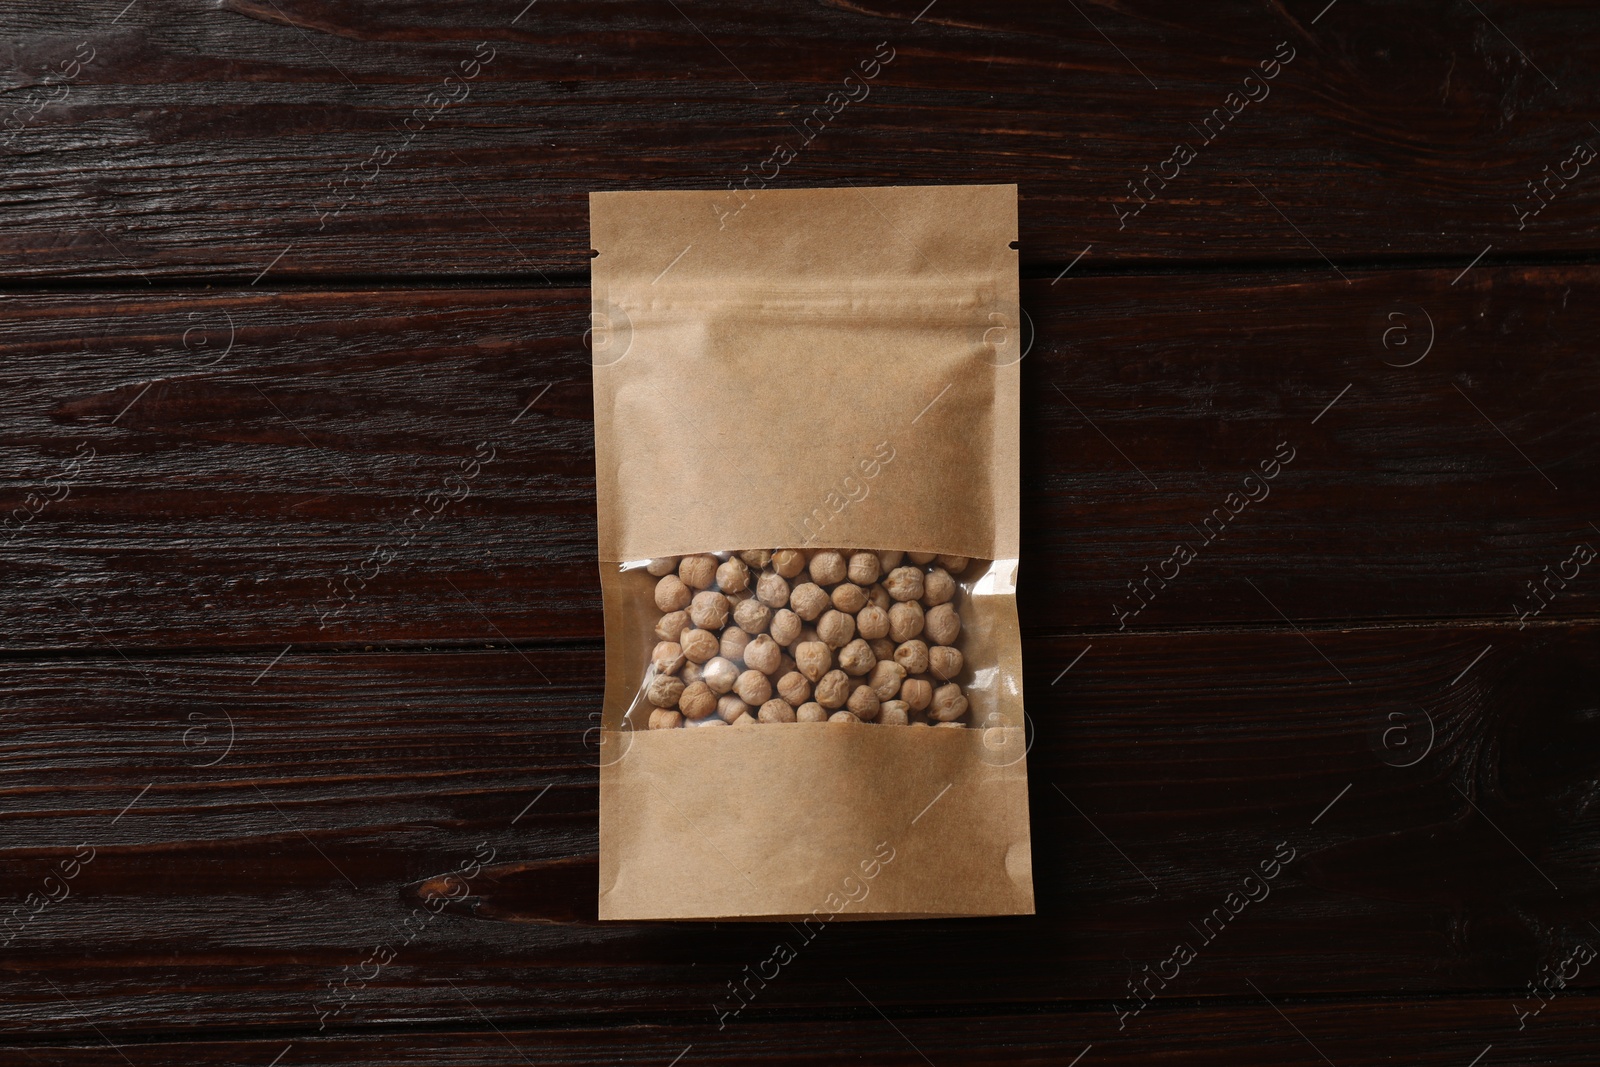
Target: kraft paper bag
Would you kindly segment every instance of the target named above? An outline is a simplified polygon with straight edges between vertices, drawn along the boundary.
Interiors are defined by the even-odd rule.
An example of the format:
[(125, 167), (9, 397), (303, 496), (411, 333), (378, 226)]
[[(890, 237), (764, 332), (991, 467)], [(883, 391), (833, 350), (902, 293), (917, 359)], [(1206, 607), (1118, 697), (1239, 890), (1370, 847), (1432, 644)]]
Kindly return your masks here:
[[(602, 716), (599, 915), (603, 919), (850, 919), (1033, 913), (1020, 643), (1016, 611), (1020, 325), (1015, 185), (766, 190), (739, 200), (725, 190), (591, 193), (592, 331), (599, 545), (606, 637), (606, 690)], [(968, 729), (830, 722), (769, 723), (725, 729), (645, 729), (651, 708), (642, 698), (659, 616), (645, 562), (655, 557), (762, 548), (898, 550), (971, 557), (959, 594), (971, 724)]]

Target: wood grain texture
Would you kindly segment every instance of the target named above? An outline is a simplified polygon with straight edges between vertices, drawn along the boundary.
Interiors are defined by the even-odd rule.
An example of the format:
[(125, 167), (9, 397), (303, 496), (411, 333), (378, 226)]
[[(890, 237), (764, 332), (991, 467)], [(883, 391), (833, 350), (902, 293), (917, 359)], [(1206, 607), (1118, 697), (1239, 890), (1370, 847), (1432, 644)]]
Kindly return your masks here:
[[(595, 1067), (620, 1063), (669, 1065), (773, 1063), (783, 1065), (852, 1062), (909, 1067), (997, 1064), (1064, 1067), (1082, 1053), (1081, 1064), (1280, 1065), (1321, 1063), (1320, 1052), (1335, 1064), (1397, 1062), (1427, 1067), (1464, 1067), (1491, 1044), (1501, 1063), (1590, 1064), (1597, 1035), (1595, 996), (1568, 992), (1552, 1002), (1527, 1028), (1519, 1032), (1503, 998), (1454, 996), (1416, 1002), (1379, 999), (1297, 1002), (1273, 996), (1226, 1004), (1172, 1006), (1138, 1032), (1106, 1033), (1105, 1021), (1091, 1011), (1053, 1009), (1025, 1014), (935, 1016), (892, 1009), (882, 1017), (861, 997), (849, 1008), (820, 1019), (731, 1025), (723, 1030), (677, 1018), (659, 1022), (601, 1027), (524, 1028), (507, 1022), (496, 1031), (415, 1029), (404, 1032), (123, 1044), (118, 1049), (130, 1067), (154, 1067), (179, 1062), (204, 1067), (514, 1067), (531, 1063), (553, 1067)], [(41, 1067), (99, 1067), (115, 1057), (105, 1038), (88, 1031), (68, 1045), (0, 1046), (0, 1051)]]
[[(431, 289), (406, 291), (13, 295), (0, 302), (1, 557), (7, 582), (0, 649), (25, 650), (203, 647), (597, 639), (591, 388), (583, 339), (588, 294), (572, 290)], [(1382, 624), (1438, 618), (1502, 620), (1593, 616), (1600, 607), (1600, 579), (1567, 563), (1577, 543), (1599, 545), (1597, 384), (1588, 347), (1600, 324), (1600, 271), (1588, 267), (1484, 269), (1459, 280), (1448, 271), (1379, 272), (1343, 280), (1314, 272), (1185, 277), (1075, 278), (1023, 287), (1033, 343), (1023, 365), (1024, 627), (1031, 633), (1282, 623)], [(1259, 465), (1294, 454), (1264, 486)], [(1198, 557), (1175, 572), (1180, 542)]]
[[(1414, 9), (1372, 0), (1286, 4), (992, 5), (853, 0), (799, 6), (700, 0), (692, 4), (562, 3), (355, 4), (312, 0), (112, 0), (74, 9), (28, 0), (11, 6), (1, 121), (12, 121), (0, 186), (0, 270), (11, 279), (183, 276), (250, 280), (269, 267), (278, 276), (582, 272), (588, 255), (586, 192), (598, 189), (662, 187), (725, 188), (754, 174), (782, 187), (988, 181), (1020, 184), (1024, 256), (1052, 272), (1092, 245), (1086, 270), (1109, 261), (1285, 259), (1346, 264), (1390, 256), (1431, 256), (1462, 265), (1488, 248), (1494, 257), (1594, 252), (1600, 184), (1571, 162), (1576, 142), (1600, 143), (1588, 122), (1598, 56), (1591, 15), (1580, 5), (1459, 2)], [(1134, 219), (1118, 221), (1141, 201), (1128, 185), (1172, 169), (1177, 144), (1196, 154)], [(894, 56), (864, 87), (844, 83), (883, 42)], [(1243, 81), (1265, 61), (1294, 54), (1267, 84)], [(1526, 220), (1540, 180), (1551, 204)], [(430, 91), (460, 98), (435, 112)], [(476, 62), (469, 84), (445, 82)], [(796, 158), (771, 163), (779, 145)]]
[[(1078, 1006), (1109, 1036), (1134, 1001), (1127, 987), (1188, 942), (1196, 956), (1129, 1026), (1156, 1030), (1163, 1004), (1241, 995), (1246, 977), (1274, 996), (1415, 996), (1442, 989), (1481, 991), (1509, 1001), (1581, 941), (1596, 942), (1597, 893), (1596, 628), (1566, 624), (1103, 636), (1026, 642), (1027, 691), (1034, 735), (1029, 767), (1038, 916), (964, 921), (832, 923), (805, 942), (789, 924), (599, 924), (593, 921), (596, 777), (593, 737), (601, 674), (597, 648), (287, 655), (264, 672), (265, 656), (159, 656), (5, 664), (2, 895), (23, 899), (83, 843), (96, 850), (61, 900), (21, 926), (0, 956), (8, 993), (0, 1019), (5, 1031), (155, 1033), (277, 1026), (286, 1033), (462, 1019), (618, 1021), (686, 1013), (715, 1029), (714, 1002), (730, 1008), (727, 987), (789, 940), (798, 957), (739, 1017), (740, 1024), (860, 1011), (853, 980), (885, 1011), (972, 1015)], [(419, 906), (419, 886), (476, 862), (468, 898), (436, 915)], [(1233, 903), (1263, 863), (1288, 854), (1263, 900)]]
[[(145, 1065), (980, 1064), (1592, 1063), (1597, 964), (1552, 990), (1549, 971), (1599, 939), (1599, 581), (1573, 548), (1600, 543), (1595, 162), (1596, 19), (1582, 5), (1493, 1), (971, 5), (961, 0), (361, 3), (333, 0), (15, 0), (0, 53), (0, 773), (0, 1062)], [(810, 941), (786, 924), (599, 924), (594, 917), (600, 641), (587, 329), (587, 192), (623, 188), (724, 188), (732, 240), (744, 182), (772, 187), (1017, 182), (1025, 279), (1023, 594), (1037, 917), (828, 925)], [(734, 1018), (731, 989), (782, 942), (798, 953)], [(1261, 900), (1244, 877), (1290, 850)]]

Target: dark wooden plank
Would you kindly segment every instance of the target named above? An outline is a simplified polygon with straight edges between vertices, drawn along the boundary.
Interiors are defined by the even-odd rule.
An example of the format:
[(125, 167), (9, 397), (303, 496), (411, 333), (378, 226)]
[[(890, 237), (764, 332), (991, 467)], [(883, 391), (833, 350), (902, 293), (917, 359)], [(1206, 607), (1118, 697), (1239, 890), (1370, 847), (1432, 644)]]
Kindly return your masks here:
[[(894, 1010), (886, 1020), (860, 998), (849, 1011), (818, 1019), (716, 1027), (679, 1019), (647, 1025), (530, 1029), (508, 1024), (493, 1030), (433, 1031), (126, 1044), (118, 1049), (131, 1067), (268, 1065), (296, 1067), (586, 1067), (623, 1063), (664, 1065), (861, 1063), (907, 1067), (995, 1064), (1065, 1067), (1082, 1053), (1081, 1064), (1263, 1065), (1317, 1064), (1322, 1051), (1336, 1064), (1405, 1062), (1423, 1067), (1465, 1067), (1490, 1044), (1495, 1050), (1482, 1063), (1590, 1064), (1597, 1035), (1595, 996), (1568, 993), (1555, 1000), (1524, 1031), (1517, 1031), (1503, 998), (1456, 997), (1415, 1001), (1355, 1000), (1303, 1003), (1284, 1001), (1173, 1007), (1138, 1033), (1109, 1033), (1104, 1014), (1090, 1011), (944, 1017)], [(113, 1055), (104, 1038), (88, 1033), (68, 1046), (0, 1045), (0, 1050), (42, 1067), (102, 1067)]]
[[(723, 188), (757, 174), (780, 186), (1015, 181), (1023, 189), (1023, 249), (1031, 264), (1062, 266), (1092, 244), (1091, 260), (1284, 258), (1345, 263), (1394, 254), (1439, 256), (1462, 265), (1492, 244), (1492, 256), (1594, 251), (1600, 185), (1572, 158), (1577, 141), (1599, 144), (1585, 108), (1596, 92), (1594, 19), (1582, 5), (1461, 2), (1415, 10), (1371, 0), (1291, 4), (981, 5), (946, 0), (922, 14), (923, 0), (866, 0), (802, 6), (701, 0), (691, 4), (493, 3), (355, 5), (317, 0), (145, 0), (72, 9), (32, 0), (11, 5), (5, 118), (13, 122), (0, 189), (0, 248), (11, 279), (217, 273), (248, 281), (266, 268), (289, 275), (583, 271), (587, 254), (586, 192), (640, 186)], [(862, 88), (843, 80), (890, 49), (894, 57)], [(1550, 207), (1521, 223), (1536, 181), (1549, 181)], [(403, 125), (435, 92), (463, 99)], [(1243, 79), (1291, 53), (1267, 83)], [(828, 119), (820, 134), (802, 126), (821, 107)], [(1129, 222), (1118, 221), (1146, 196), (1156, 199)], [(476, 62), (470, 84), (445, 82)], [(772, 163), (778, 145), (797, 157)]]
[[(0, 303), (1, 501), (14, 522), (0, 537), (7, 587), (3, 647), (13, 650), (187, 645), (193, 647), (598, 638), (590, 372), (582, 343), (586, 292), (424, 289), (403, 291), (14, 296)], [(1600, 393), (1587, 345), (1600, 326), (1600, 272), (1592, 268), (1483, 269), (1452, 285), (1455, 271), (1383, 272), (1340, 279), (1303, 273), (1174, 278), (1076, 278), (1024, 287), (1036, 339), (1024, 365), (1024, 624), (1033, 633), (1249, 623), (1515, 617), (1538, 604), (1526, 586), (1560, 570), (1578, 543), (1600, 544), (1592, 501), (1600, 455), (1593, 419)], [(1600, 590), (1590, 568), (1553, 582), (1541, 619), (1595, 614)], [(1265, 487), (1245, 478), (1285, 449), (1295, 456)], [(479, 445), (495, 451), (470, 482), (460, 477)], [(1197, 555), (1173, 577), (1178, 542)]]
[[(624, 1021), (644, 1013), (690, 1011), (713, 1025), (729, 984), (798, 933), (788, 924), (597, 924), (593, 917), (596, 775), (587, 735), (600, 700), (598, 650), (538, 648), (526, 652), (288, 654), (263, 674), (267, 656), (145, 657), (98, 662), (10, 662), (5, 668), (0, 895), (42, 893), (47, 875), (82, 842), (96, 850), (65, 898), (22, 927), (0, 956), (8, 986), (0, 1026), (37, 1032), (83, 1032), (87, 1019), (118, 1033), (268, 1026), (315, 1031), (332, 984), (348, 980), (352, 998), (327, 1020), (334, 1027), (477, 1018)], [(833, 923), (796, 949), (798, 958), (738, 1022), (862, 1009), (846, 977), (886, 1010), (983, 1012), (1081, 1001), (1111, 1025), (1136, 1003), (1127, 987), (1188, 942), (1195, 953), (1156, 1003), (1244, 994), (1246, 977), (1275, 997), (1478, 990), (1508, 1001), (1580, 940), (1594, 940), (1600, 830), (1588, 803), (1597, 781), (1594, 695), (1600, 664), (1595, 626), (1495, 626), (1129, 635), (1028, 641), (1026, 683), (1035, 736), (1029, 762), (1038, 916), (964, 921)], [(469, 907), (414, 921), (418, 887), (492, 850)], [(1263, 862), (1291, 853), (1261, 901), (1229, 903)], [(1160, 1029), (1157, 1007), (1128, 1025)]]

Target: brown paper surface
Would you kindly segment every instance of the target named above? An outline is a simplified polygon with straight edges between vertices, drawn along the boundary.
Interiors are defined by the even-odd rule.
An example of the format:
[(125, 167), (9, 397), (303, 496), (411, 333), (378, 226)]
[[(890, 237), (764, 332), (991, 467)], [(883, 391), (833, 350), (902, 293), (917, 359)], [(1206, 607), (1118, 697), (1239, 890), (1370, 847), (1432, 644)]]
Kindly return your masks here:
[[(811, 917), (815, 920), (1033, 913), (1020, 648), (1015, 606), (1018, 506), (1018, 322), (1014, 185), (762, 191), (731, 222), (724, 219), (726, 192), (592, 193), (597, 496), (608, 679), (602, 723), (600, 903), (601, 919)], [(974, 557), (960, 594), (967, 689), (975, 724), (994, 712), (1003, 726), (958, 730), (829, 723), (650, 731), (640, 691), (654, 641), (653, 578), (623, 562), (690, 552), (783, 547), (857, 547), (938, 552)]]
[[(1018, 362), (1020, 356), (1015, 185), (763, 191), (724, 226), (725, 191), (591, 193), (595, 422), (600, 559), (614, 562), (725, 547), (877, 547), (1012, 560), (1018, 556)], [(865, 470), (886, 443), (894, 458)]]
[[(637, 733), (616, 774), (602, 778), (601, 809), (631, 813), (627, 853), (602, 849), (599, 918), (773, 916), (947, 915), (1032, 913), (1031, 862), (1027, 832), (1015, 837), (1012, 826), (1027, 824), (1026, 771), (1020, 763), (1000, 768), (982, 760), (987, 731), (796, 722), (783, 727), (667, 730)], [(861, 861), (892, 852), (894, 857), (872, 879), (865, 879)]]

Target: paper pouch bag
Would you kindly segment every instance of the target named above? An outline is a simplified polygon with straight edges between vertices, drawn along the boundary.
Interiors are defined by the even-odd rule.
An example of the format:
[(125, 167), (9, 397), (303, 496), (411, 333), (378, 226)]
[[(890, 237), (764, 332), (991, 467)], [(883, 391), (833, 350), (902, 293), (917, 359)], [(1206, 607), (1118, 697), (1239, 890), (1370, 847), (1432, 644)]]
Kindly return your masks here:
[[(1015, 595), (1018, 560), (1018, 364), (1022, 356), (1017, 274), (1015, 185), (768, 190), (743, 197), (717, 190), (591, 193), (592, 329), (599, 551), (606, 634), (606, 684), (601, 733), (600, 919), (840, 919), (1033, 913), (1021, 663)], [(662, 615), (648, 562), (668, 556), (784, 549), (944, 554), (971, 559), (956, 581), (964, 665), (958, 680), (970, 705), (959, 729), (927, 724), (782, 721), (711, 728), (648, 729), (653, 706), (644, 697)]]

